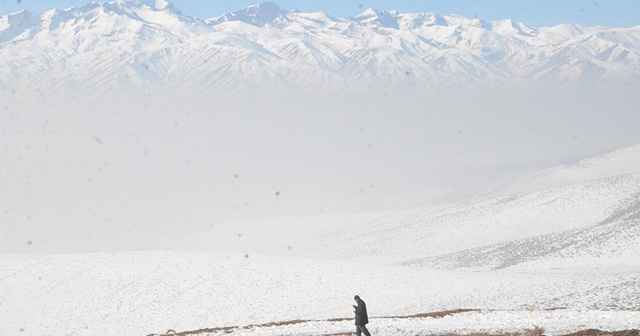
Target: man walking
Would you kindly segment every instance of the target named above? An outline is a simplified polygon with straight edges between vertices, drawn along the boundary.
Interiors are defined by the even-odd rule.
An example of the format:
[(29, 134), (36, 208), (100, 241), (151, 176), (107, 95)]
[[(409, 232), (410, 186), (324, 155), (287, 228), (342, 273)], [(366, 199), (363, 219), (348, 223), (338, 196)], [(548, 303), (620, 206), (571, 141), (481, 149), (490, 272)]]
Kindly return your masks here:
[(366, 305), (364, 301), (357, 295), (355, 294), (354, 299), (357, 305), (353, 305), (354, 310), (355, 314), (355, 318), (356, 332), (357, 336), (361, 336), (361, 333), (364, 333), (365, 336), (371, 336), (370, 332), (367, 330), (366, 325), (368, 322), (368, 317)]

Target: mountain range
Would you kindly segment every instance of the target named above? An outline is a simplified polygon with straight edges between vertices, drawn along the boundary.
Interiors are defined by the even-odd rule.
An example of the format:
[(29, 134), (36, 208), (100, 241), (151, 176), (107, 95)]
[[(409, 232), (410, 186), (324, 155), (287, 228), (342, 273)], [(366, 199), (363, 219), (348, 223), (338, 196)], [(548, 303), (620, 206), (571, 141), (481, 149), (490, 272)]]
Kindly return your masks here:
[(494, 84), (588, 86), (610, 83), (633, 84), (640, 78), (640, 26), (628, 28), (586, 27), (570, 24), (536, 28), (510, 20), (486, 21), (481, 19), (431, 13), (407, 13), (369, 9), (354, 17), (338, 18), (324, 12), (308, 13), (282, 9), (274, 3), (257, 4), (219, 17), (204, 19), (184, 15), (170, 3), (163, 0), (119, 0), (101, 4), (95, 2), (82, 7), (52, 10), (36, 16), (24, 11), (0, 17), (0, 80), (5, 90), (54, 91), (58, 90), (89, 91), (98, 88), (129, 90), (187, 87), (200, 91), (276, 88), (306, 88), (338, 91), (357, 87), (439, 89), (446, 89), (469, 83), (490, 86)]

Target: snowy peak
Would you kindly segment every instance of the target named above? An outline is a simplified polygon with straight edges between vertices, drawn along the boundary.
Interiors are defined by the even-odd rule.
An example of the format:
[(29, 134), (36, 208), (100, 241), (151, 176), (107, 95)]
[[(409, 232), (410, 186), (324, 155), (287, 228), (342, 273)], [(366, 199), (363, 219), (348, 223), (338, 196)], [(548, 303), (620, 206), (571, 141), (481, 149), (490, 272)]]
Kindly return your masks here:
[[(143, 23), (156, 23), (164, 25), (170, 24), (172, 20), (185, 18), (180, 11), (176, 9), (172, 4), (163, 0), (136, 0), (130, 1), (118, 0), (101, 4), (94, 2), (82, 7), (65, 9), (56, 9), (45, 12), (41, 15), (40, 20), (46, 24), (51, 29), (55, 29), (59, 27), (59, 23), (74, 24), (80, 24), (74, 19), (93, 17), (104, 14), (112, 16), (112, 19), (127, 19), (139, 21)], [(105, 22), (105, 24), (118, 24), (114, 22)], [(103, 16), (102, 20), (110, 20)], [(194, 21), (190, 17), (187, 21)]]
[(446, 27), (447, 26), (464, 27), (468, 27), (479, 28), (487, 30), (492, 30), (493, 27), (485, 21), (479, 18), (468, 18), (463, 16), (455, 15), (445, 15), (444, 18)]
[(150, 4), (148, 4), (157, 10), (171, 10), (176, 8), (170, 3), (166, 1), (162, 0), (153, 0), (155, 1), (150, 1), (149, 0)]
[(31, 21), (35, 18), (29, 11), (23, 10), (18, 12), (4, 16), (0, 16), (0, 31), (4, 30), (10, 26), (13, 25), (19, 26)]
[(499, 21), (492, 22), (492, 30), (498, 33), (505, 35), (518, 35), (533, 36), (537, 36), (538, 34), (537, 30), (522, 23), (511, 21), (513, 20), (501, 20)]
[(39, 23), (39, 19), (35, 17), (29, 12), (24, 10), (19, 12), (5, 16), (0, 16), (0, 43), (6, 42), (16, 38), (20, 39), (19, 36), (29, 29), (35, 26)]
[[(60, 39), (60, 43), (65, 44), (85, 45), (94, 42), (86, 41), (87, 37), (93, 39), (97, 36), (120, 36), (117, 40), (121, 43), (126, 41), (139, 49), (144, 49), (143, 42), (170, 37), (171, 41), (175, 42), (175, 37), (184, 38), (203, 32), (206, 24), (202, 21), (192, 17), (185, 16), (170, 3), (163, 0), (141, 0), (127, 1), (119, 0), (101, 4), (94, 2), (82, 7), (62, 10), (53, 10), (46, 12), (40, 17), (41, 23), (41, 33), (50, 35), (46, 39)], [(108, 53), (110, 51), (98, 49), (97, 51)], [(80, 50), (72, 50), (71, 55)], [(135, 31), (137, 35), (129, 34)], [(111, 38), (112, 43), (117, 41)]]
[(502, 35), (513, 35), (536, 36), (537, 30), (523, 23), (506, 20), (488, 22), (479, 18), (471, 18), (455, 15), (448, 15), (442, 16), (435, 13), (400, 13), (394, 10), (390, 11), (378, 10), (369, 8), (357, 16), (352, 19), (363, 26), (407, 30), (412, 30), (420, 28), (436, 26), (451, 26), (465, 28), (478, 28), (493, 32)]
[(360, 24), (368, 26), (373, 26), (398, 29), (399, 27), (398, 20), (400, 16), (399, 12), (393, 11), (375, 10), (370, 8), (361, 13), (353, 19)]
[(435, 13), (422, 13), (414, 15), (406, 15), (402, 18), (404, 22), (411, 22), (411, 25), (405, 25), (405, 29), (410, 29), (417, 28), (423, 26), (431, 26), (438, 25), (442, 26), (447, 25), (447, 21), (444, 17)]
[(180, 15), (182, 15), (181, 11), (177, 10), (173, 4), (164, 0), (117, 0), (110, 3), (111, 4), (116, 5), (121, 8), (130, 8), (143, 9), (155, 11), (164, 11)]
[(442, 16), (435, 13), (401, 13), (394, 10), (390, 11), (378, 10), (369, 8), (357, 16), (353, 18), (354, 21), (364, 26), (372, 27), (397, 29), (404, 30), (410, 30), (427, 27), (436, 26), (447, 26), (476, 27), (491, 30), (492, 26), (485, 21), (477, 18), (473, 19), (455, 15), (450, 15)]
[[(613, 80), (624, 78), (624, 88), (640, 83), (640, 28), (616, 29), (597, 27), (560, 26), (535, 29), (511, 20), (488, 22), (481, 19), (431, 13), (407, 13), (369, 9), (354, 18), (334, 18), (324, 13), (304, 13), (283, 10), (272, 1), (258, 4), (208, 20), (185, 16), (166, 0), (118, 0), (102, 4), (94, 2), (83, 7), (49, 11), (36, 18), (26, 11), (0, 17), (0, 57), (13, 67), (0, 68), (0, 78), (7, 78), (7, 87), (20, 88), (34, 82), (59, 88), (96, 87), (94, 81), (100, 81), (100, 86), (131, 82), (139, 88), (192, 83), (205, 90), (210, 88), (259, 87), (267, 83), (289, 88), (334, 88), (341, 91), (344, 86), (367, 85), (387, 88), (408, 87), (430, 90), (442, 87), (443, 81), (450, 88), (473, 84), (538, 81), (560, 85), (605, 85), (603, 79)], [(129, 79), (116, 81), (96, 78), (94, 71), (98, 65), (106, 76)], [(64, 84), (37, 80), (50, 77), (65, 78)], [(228, 29), (219, 24), (239, 22)], [(163, 69), (152, 75), (145, 69)]]
[(206, 21), (213, 26), (223, 22), (227, 22), (238, 21), (253, 25), (258, 27), (262, 27), (273, 22), (277, 19), (286, 16), (287, 12), (281, 9), (277, 4), (270, 2), (267, 2), (258, 4), (247, 7), (241, 10), (229, 13), (217, 18)]
[(164, 0), (117, 0), (103, 5), (105, 9), (131, 16), (131, 18), (156, 23), (165, 26), (170, 26), (173, 22), (178, 21), (189, 22), (189, 23), (197, 21), (197, 19), (192, 17), (184, 16), (180, 10), (176, 9), (172, 3)]

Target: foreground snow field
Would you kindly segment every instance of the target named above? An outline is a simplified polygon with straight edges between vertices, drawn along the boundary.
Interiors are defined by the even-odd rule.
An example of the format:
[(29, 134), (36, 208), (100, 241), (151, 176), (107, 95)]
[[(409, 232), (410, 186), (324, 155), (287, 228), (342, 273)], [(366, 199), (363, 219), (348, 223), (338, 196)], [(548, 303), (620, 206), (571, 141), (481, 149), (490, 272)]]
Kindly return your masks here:
[[(640, 268), (582, 270), (578, 272), (559, 269), (541, 272), (518, 272), (509, 270), (482, 272), (435, 270), (405, 266), (381, 265), (316, 259), (215, 252), (133, 252), (127, 253), (53, 255), (0, 255), (0, 313), (3, 329), (11, 334), (31, 335), (144, 335), (169, 330), (184, 331), (215, 327), (236, 326), (295, 320), (321, 320), (352, 317), (351, 299), (357, 292), (367, 301), (372, 319), (371, 328), (380, 334), (403, 335), (426, 333), (516, 330), (525, 327), (540, 326), (552, 334), (589, 328), (627, 329), (640, 324), (640, 312), (630, 311), (640, 303)], [(298, 335), (352, 331), (352, 320), (341, 322), (312, 322), (275, 328), (257, 328), (253, 330), (240, 330), (236, 334), (274, 335), (287, 334)], [(442, 319), (376, 319), (385, 316), (402, 316), (459, 308), (499, 310), (462, 314)], [(568, 310), (544, 311), (539, 309), (566, 307)]]
[[(513, 332), (540, 327), (550, 336), (588, 329), (615, 330), (638, 329), (640, 323), (640, 206), (637, 199), (640, 182), (640, 146), (636, 145), (541, 172), (523, 183), (512, 183), (508, 191), (449, 205), (357, 215), (233, 222), (182, 235), (150, 237), (130, 252), (62, 254), (0, 254), (0, 321), (2, 335), (140, 335), (206, 330), (197, 335), (300, 335), (341, 334), (353, 332), (352, 297), (357, 293), (367, 302), (371, 319), (370, 329), (377, 335), (415, 335)], [(426, 317), (421, 314), (461, 309), (472, 310), (439, 318)]]

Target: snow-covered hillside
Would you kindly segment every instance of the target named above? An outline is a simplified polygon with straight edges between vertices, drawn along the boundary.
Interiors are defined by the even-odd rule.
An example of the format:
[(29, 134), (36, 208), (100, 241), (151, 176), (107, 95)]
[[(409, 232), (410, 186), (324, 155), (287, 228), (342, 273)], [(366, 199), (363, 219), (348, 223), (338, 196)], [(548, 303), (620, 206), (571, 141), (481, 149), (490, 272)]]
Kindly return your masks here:
[[(218, 249), (249, 253), (263, 253), (372, 262), (422, 264), (441, 267), (505, 268), (532, 262), (571, 259), (570, 268), (577, 263), (585, 267), (622, 266), (636, 263), (635, 256), (640, 254), (640, 202), (640, 166), (637, 145), (548, 169), (512, 184), (517, 187), (524, 183), (534, 191), (515, 191), (510, 187), (500, 196), (490, 193), (483, 197), (475, 196), (469, 200), (463, 198), (456, 202), (417, 208), (374, 213), (304, 218), (281, 218), (229, 222), (192, 234), (178, 235), (141, 242), (134, 248), (151, 249), (163, 248), (207, 250), (214, 246)], [(548, 176), (552, 171), (554, 178), (541, 178)], [(562, 179), (558, 176), (575, 176)]]
[(616, 150), (590, 156), (549, 168), (520, 178), (514, 181), (510, 181), (508, 185), (499, 190), (498, 192), (509, 193), (519, 193), (551, 188), (571, 184), (591, 181), (632, 174), (640, 172), (640, 145), (633, 145)]
[(404, 13), (367, 9), (354, 18), (336, 18), (327, 13), (304, 13), (282, 9), (273, 3), (262, 3), (215, 18), (203, 19), (185, 16), (169, 2), (136, 0), (93, 3), (83, 7), (49, 11), (37, 17), (25, 11), (0, 17), (0, 78), (7, 91), (30, 89), (44, 91), (64, 89), (88, 91), (98, 88), (151, 90), (160, 88), (185, 87), (204, 92), (268, 86), (272, 89), (299, 87), (331, 89), (337, 91), (357, 87), (445, 89), (469, 82), (490, 85), (498, 83), (582, 85), (621, 83), (626, 86), (638, 82), (640, 71), (640, 28), (581, 27), (574, 25), (535, 28), (509, 20), (491, 22), (480, 19), (430, 13)]
[[(385, 335), (417, 335), (438, 333), (505, 332), (542, 327), (546, 334), (556, 335), (589, 328), (610, 329), (633, 329), (640, 321), (637, 302), (640, 297), (640, 265), (639, 176), (636, 145), (552, 168), (534, 176), (547, 176), (548, 172), (584, 177), (550, 185), (544, 179), (536, 190), (503, 196), (494, 196), (416, 209), (329, 217), (307, 217), (229, 222), (194, 234), (151, 237), (129, 248), (165, 251), (45, 255), (0, 255), (0, 313), (4, 330), (19, 330), (26, 335), (106, 334), (111, 335), (156, 333), (171, 329), (180, 331), (230, 327), (227, 331), (240, 335), (294, 335), (343, 333), (352, 330), (349, 298), (357, 292), (369, 301), (372, 330)], [(479, 310), (440, 319), (426, 317), (402, 319), (396, 317), (461, 308)], [(294, 320), (301, 321), (277, 327), (268, 323)]]

